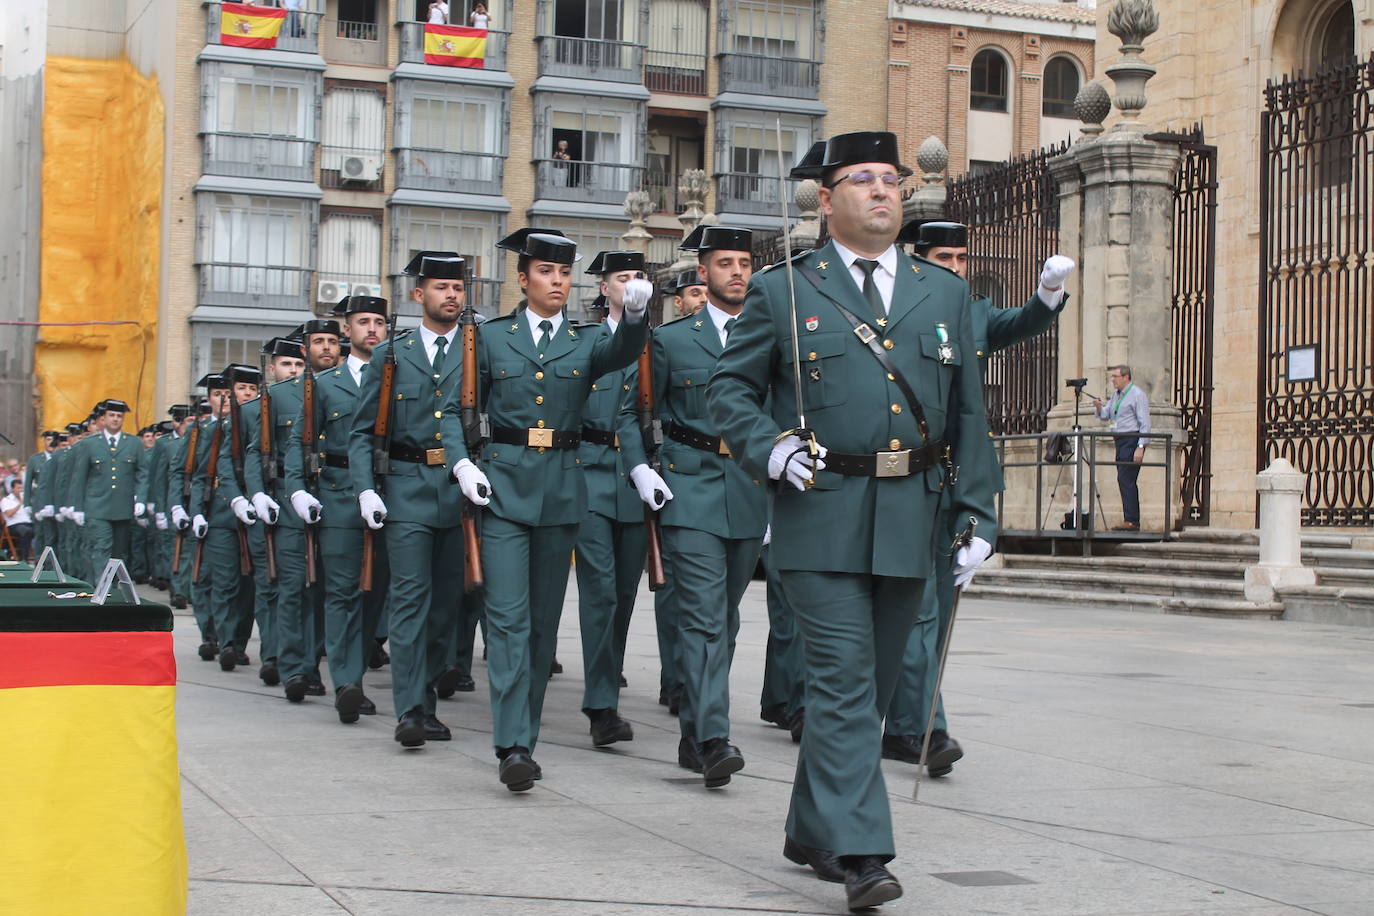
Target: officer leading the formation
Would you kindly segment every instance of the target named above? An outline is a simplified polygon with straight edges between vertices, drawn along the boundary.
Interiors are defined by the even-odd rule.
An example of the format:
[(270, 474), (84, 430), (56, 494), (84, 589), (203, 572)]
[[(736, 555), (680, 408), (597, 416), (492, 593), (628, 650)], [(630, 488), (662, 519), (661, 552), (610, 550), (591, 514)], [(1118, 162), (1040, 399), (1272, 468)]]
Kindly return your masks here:
[(99, 576), (111, 558), (127, 560), (131, 552), (133, 519), (144, 515), (147, 507), (139, 500), (140, 470), (143, 448), (140, 438), (120, 432), (129, 406), (122, 401), (110, 399), (99, 404), (99, 432), (87, 438), (74, 449), (70, 457), (69, 499), (72, 507), (72, 517), (78, 527), (86, 528), (85, 546), (88, 553), (85, 569), (91, 576)]
[[(958, 517), (976, 519), (978, 535), (956, 554), (961, 573), (971, 573), (992, 549), (997, 473), (983, 403), (965, 282), (946, 271), (922, 266), (893, 245), (901, 224), (901, 183), (911, 171), (900, 164), (893, 133), (858, 131), (815, 144), (791, 176), (820, 179), (820, 201), (832, 241), (754, 278), (744, 310), (707, 389), (709, 412), (738, 460), (754, 474), (778, 480), (770, 553), (804, 638), (808, 709), (787, 821), (784, 855), (812, 867), (822, 879), (844, 882), (850, 909), (879, 905), (902, 895), (901, 886), (884, 865), (896, 853), (881, 767), (881, 723), (920, 604), (923, 586), (937, 564), (953, 561), (936, 519), (941, 499), (949, 499)], [(788, 271), (795, 284), (795, 303), (790, 302)], [(814, 456), (803, 436), (814, 435)]]

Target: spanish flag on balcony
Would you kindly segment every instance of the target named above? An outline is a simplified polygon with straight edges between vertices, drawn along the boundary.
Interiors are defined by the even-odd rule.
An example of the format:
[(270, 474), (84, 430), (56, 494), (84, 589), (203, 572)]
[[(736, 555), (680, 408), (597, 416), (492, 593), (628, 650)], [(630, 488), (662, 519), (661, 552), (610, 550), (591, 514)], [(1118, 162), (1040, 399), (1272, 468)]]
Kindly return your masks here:
[(424, 38), (424, 60), (425, 64), (478, 68), (484, 67), (487, 30), (437, 24), (426, 24)]
[(221, 44), (263, 49), (273, 49), (288, 11), (283, 8), (259, 6), (240, 3), (226, 2), (222, 4), (221, 21)]
[[(187, 866), (180, 797), (175, 726), (175, 670), (171, 631), (61, 632), (64, 608), (18, 609), (28, 620), (14, 627), (16, 608), (0, 608), (0, 715), (6, 743), (0, 755), (0, 780), (6, 801), (0, 836), (0, 911), (31, 916), (133, 912), (145, 916), (181, 916), (186, 912)], [(102, 612), (104, 619), (87, 621), (100, 629), (132, 608), (95, 607), (84, 601), (83, 612)]]

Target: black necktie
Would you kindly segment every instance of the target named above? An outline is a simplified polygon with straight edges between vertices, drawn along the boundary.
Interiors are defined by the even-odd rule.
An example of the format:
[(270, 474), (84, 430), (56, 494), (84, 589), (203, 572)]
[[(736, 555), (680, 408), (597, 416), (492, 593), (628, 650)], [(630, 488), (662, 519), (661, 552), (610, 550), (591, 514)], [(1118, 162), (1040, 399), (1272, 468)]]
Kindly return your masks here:
[(738, 320), (736, 317), (730, 317), (723, 325), (727, 340)]
[(433, 360), (433, 369), (435, 378), (441, 377), (445, 362), (445, 355), (446, 347), (448, 342), (446, 337), (442, 336), (437, 336), (435, 342), (436, 351)]
[(553, 326), (551, 320), (545, 319), (539, 322), (538, 327), (542, 332), (537, 342), (537, 348), (541, 359), (550, 342)]
[(882, 298), (874, 280), (874, 272), (879, 266), (879, 262), (860, 258), (855, 260), (854, 264), (865, 274), (862, 289), (862, 293), (874, 312), (875, 317), (881, 319), (886, 317), (886, 310), (883, 304)]

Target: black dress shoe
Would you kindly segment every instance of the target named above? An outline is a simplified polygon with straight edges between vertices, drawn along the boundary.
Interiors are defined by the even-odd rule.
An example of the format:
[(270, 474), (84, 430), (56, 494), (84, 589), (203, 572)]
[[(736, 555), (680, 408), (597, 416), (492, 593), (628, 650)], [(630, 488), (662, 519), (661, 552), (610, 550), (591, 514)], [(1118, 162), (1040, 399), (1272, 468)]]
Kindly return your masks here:
[(551, 674), (560, 674), (564, 673), (564, 669), (561, 663), (554, 657), (551, 668)]
[(706, 788), (716, 788), (724, 786), (730, 782), (732, 774), (742, 770), (744, 766), (744, 758), (738, 748), (730, 744), (728, 738), (712, 738), (702, 743), (700, 752), (703, 778)]
[(293, 703), (301, 703), (307, 694), (309, 683), (303, 675), (293, 675), (287, 679), (284, 685), (284, 692), (287, 699)]
[(685, 688), (680, 685), (670, 692), (669, 697), (668, 710), (671, 715), (678, 716), (681, 702)]
[(275, 686), (281, 683), (279, 671), (276, 659), (266, 659), (262, 664), (259, 671), (259, 677), (266, 686)]
[(762, 721), (773, 724), (781, 728), (789, 728), (790, 719), (786, 712), (786, 703), (780, 703), (761, 708), (760, 717)]
[[(946, 730), (937, 729), (932, 731), (930, 744), (927, 754), (927, 771), (931, 777), (941, 777), (952, 771), (953, 766), (963, 755), (962, 749), (954, 739), (950, 738)], [(920, 763), (923, 735), (888, 735), (884, 734), (882, 741), (882, 757), (916, 765)]]
[(190, 603), (185, 595), (172, 595), (170, 601), (171, 606), (176, 609), (186, 609)]
[(306, 688), (306, 695), (311, 696), (317, 696), (322, 697), (328, 694), (322, 682), (317, 680), (308, 680)]
[(351, 724), (357, 722), (359, 718), (361, 704), (365, 697), (361, 687), (351, 684), (346, 684), (336, 692), (335, 706), (340, 722), (344, 724)]
[(628, 683), (626, 679), (623, 674), (618, 677), (618, 683), (620, 688), (628, 688)]
[(456, 691), (459, 678), (463, 676), (462, 670), (454, 666), (449, 666), (442, 671), (435, 682), (435, 690), (440, 699), (450, 699)]
[(886, 868), (878, 856), (846, 856), (844, 861), (847, 904), (852, 912), (879, 905), (901, 897), (903, 892), (900, 883)]
[(788, 725), (791, 737), (793, 743), (800, 743), (804, 731), (805, 723), (805, 708), (803, 707), (795, 711), (790, 718)]
[(246, 666), (250, 664), (250, 658), (244, 649), (239, 648), (234, 650), (235, 656), (235, 660), (237, 664)]
[(201, 660), (206, 661), (213, 661), (218, 654), (218, 647), (216, 643), (212, 641), (205, 641), (198, 647), (198, 654)]
[(415, 748), (422, 747), (426, 740), (426, 732), (423, 713), (420, 709), (416, 708), (404, 714), (398, 721), (393, 738), (405, 748)]
[(238, 664), (236, 651), (229, 647), (226, 647), (221, 649), (218, 655), (219, 665), (222, 671), (230, 672), (234, 671), (237, 664)]
[(617, 714), (615, 709), (595, 709), (587, 711), (590, 722), (590, 733), (594, 746), (601, 747), (620, 741), (633, 741), (633, 731), (631, 725)]
[(149, 577), (143, 574), (139, 574), (134, 576), (133, 577), (135, 584), (149, 584)]
[(519, 745), (504, 749), (499, 768), (499, 780), (512, 792), (522, 792), (532, 788), (535, 779), (543, 774), (527, 749)]
[(469, 674), (463, 674), (457, 680), (455, 687), (456, 692), (475, 692), (475, 681)]
[(659, 705), (667, 707), (669, 704), (669, 692), (665, 690), (661, 689), (658, 698)]
[(369, 668), (375, 670), (389, 664), (390, 658), (381, 641), (375, 641), (373, 648), (369, 655), (368, 664)]
[(682, 768), (698, 773), (702, 771), (699, 748), (692, 739), (684, 737), (680, 739), (678, 751), (678, 765)]
[(374, 703), (371, 699), (364, 696), (359, 704), (358, 711), (360, 715), (377, 715), (377, 709)]
[(805, 846), (786, 836), (783, 850), (784, 857), (798, 865), (809, 866), (821, 880), (833, 883), (845, 883), (845, 871), (837, 858), (829, 851)]
[(425, 714), (423, 718), (424, 731), (426, 740), (431, 741), (451, 741), (451, 733), (448, 727), (432, 714)]

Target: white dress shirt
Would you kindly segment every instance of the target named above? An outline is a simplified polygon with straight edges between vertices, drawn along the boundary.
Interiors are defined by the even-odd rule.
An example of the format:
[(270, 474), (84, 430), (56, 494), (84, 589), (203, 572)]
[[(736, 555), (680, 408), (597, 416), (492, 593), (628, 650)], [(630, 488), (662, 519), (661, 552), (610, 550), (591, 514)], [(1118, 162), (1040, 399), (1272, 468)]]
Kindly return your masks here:
[(351, 352), (347, 358), (346, 363), (348, 370), (356, 385), (361, 388), (361, 376), (363, 368), (368, 365), (367, 361), (361, 359)]
[(564, 320), (561, 310), (546, 320), (527, 308), (525, 314), (536, 350), (543, 332), (538, 326), (540, 321), (547, 320), (551, 322), (552, 326), (550, 333), (550, 343), (558, 333)]
[(728, 334), (725, 328), (725, 323), (731, 319), (740, 317), (725, 312), (717, 307), (708, 300), (704, 310), (710, 317), (717, 331), (722, 348), (725, 346)]
[(107, 441), (107, 446), (112, 449), (117, 447), (119, 443), (120, 433), (113, 433), (106, 432), (105, 437)]
[(422, 324), (419, 327), (420, 338), (430, 364), (432, 367), (437, 349), (435, 342), (442, 335), (446, 340), (445, 356), (446, 362), (452, 352), (457, 330), (457, 324), (443, 335), (437, 334)]
[[(891, 245), (876, 259), (879, 265), (872, 275), (878, 290), (886, 312), (890, 312), (895, 286), (897, 259), (897, 251), (895, 245)], [(835, 248), (853, 280), (862, 294), (866, 274), (854, 264), (861, 256), (832, 239)]]

